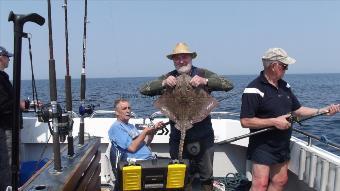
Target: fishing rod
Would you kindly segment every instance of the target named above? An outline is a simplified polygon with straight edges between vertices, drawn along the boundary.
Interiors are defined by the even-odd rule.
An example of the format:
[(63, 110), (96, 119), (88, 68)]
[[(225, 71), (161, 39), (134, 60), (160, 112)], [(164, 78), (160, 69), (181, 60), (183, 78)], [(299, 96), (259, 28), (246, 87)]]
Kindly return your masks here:
[(49, 68), (50, 96), (51, 112), (48, 112), (48, 122), (50, 117), (51, 119), (52, 117), (53, 142), (54, 170), (57, 172), (61, 172), (62, 169), (61, 164), (60, 147), (59, 138), (58, 119), (60, 116), (60, 110), (58, 106), (57, 99), (56, 77), (55, 62), (53, 54), (53, 48), (52, 29), (51, 8), (51, 4), (50, 0), (46, 0), (48, 1), (48, 20), (49, 42)]
[(28, 41), (28, 51), (31, 69), (31, 76), (32, 96), (32, 100), (28, 97), (24, 100), (25, 102), (25, 110), (22, 112), (33, 112), (37, 113), (38, 109), (40, 109), (40, 108), (42, 104), (39, 100), (38, 97), (38, 95), (36, 87), (33, 64), (32, 47), (31, 42), (32, 34), (30, 33), (23, 33), (22, 36), (22, 38), (26, 38)]
[(85, 105), (85, 101), (86, 83), (85, 65), (86, 61), (86, 40), (87, 42), (86, 35), (86, 26), (88, 21), (87, 20), (87, 0), (85, 0), (85, 6), (84, 21), (83, 25), (84, 29), (83, 36), (83, 57), (82, 62), (81, 81), (81, 94), (80, 92), (81, 106), (79, 107), (80, 115), (81, 115), (80, 120), (79, 138), (79, 145), (84, 145), (84, 131), (85, 127), (84, 120), (84, 113), (80, 112), (83, 110), (84, 110)]
[(33, 100), (30, 102), (29, 107), (34, 109), (34, 112), (37, 112), (39, 105), (38, 100), (38, 95), (36, 87), (34, 72), (33, 65), (33, 61), (32, 50), (31, 41), (32, 35), (30, 33), (26, 33), (28, 34), (24, 36), (24, 37), (28, 39), (29, 47), (29, 54), (31, 69), (31, 76), (32, 80), (31, 84), (32, 88), (32, 96)]
[(20, 128), (21, 124), (20, 105), (20, 99), (21, 77), (21, 64), (22, 42), (22, 38), (25, 33), (23, 31), (24, 24), (27, 22), (32, 22), (37, 24), (41, 26), (45, 23), (45, 19), (41, 16), (39, 14), (33, 13), (25, 15), (17, 14), (11, 11), (8, 18), (8, 21), (12, 21), (14, 24), (14, 49), (13, 72), (13, 80), (14, 98), (13, 113), (12, 144), (12, 162), (11, 166), (12, 174), (12, 190), (18, 190), (19, 166), (19, 148)]
[[(277, 128), (271, 127), (267, 127), (269, 128), (266, 128), (253, 132), (239, 136), (235, 137), (219, 142), (217, 143), (220, 144), (229, 143), (237, 141), (241, 139), (245, 138), (259, 134), (276, 129)], [(292, 115), (286, 119), (293, 124), (294, 123), (299, 123), (297, 124), (302, 125), (302, 122), (316, 117), (324, 115), (330, 112), (328, 111), (326, 112), (324, 112), (307, 117), (300, 119), (299, 119), (295, 116)], [(297, 131), (295, 130), (297, 129), (293, 128), (294, 131)]]
[[(68, 156), (73, 156), (74, 154), (73, 139), (72, 132), (73, 122), (72, 103), (71, 83), (71, 79), (69, 65), (69, 60), (68, 41), (68, 28), (67, 9), (67, 0), (64, 0), (64, 5), (63, 5), (65, 16), (65, 47), (65, 52), (66, 54), (65, 59), (66, 67), (65, 84), (66, 110), (68, 114), (69, 126), (65, 129), (68, 135), (67, 139), (68, 143)], [(62, 138), (65, 139), (65, 137)]]
[[(62, 170), (61, 164), (60, 143), (65, 141), (67, 135), (70, 135), (72, 130), (73, 120), (69, 117), (68, 113), (64, 113), (60, 105), (57, 101), (56, 75), (55, 64), (53, 53), (52, 23), (51, 14), (51, 4), (50, 0), (47, 0), (48, 4), (48, 20), (49, 42), (49, 65), (50, 99), (50, 104), (44, 105), (38, 113), (38, 119), (40, 122), (44, 122), (48, 124), (50, 132), (53, 137), (53, 145), (54, 167), (55, 173), (60, 173)], [(74, 152), (73, 145), (71, 149), (70, 143), (68, 146), (68, 155), (73, 157)], [(66, 75), (66, 79), (71, 77), (68, 75)], [(70, 104), (67, 109), (71, 109)], [(65, 87), (66, 85), (69, 82), (65, 82)], [(72, 145), (73, 140), (70, 140)], [(52, 127), (50, 124), (52, 121)], [(64, 88), (69, 89), (70, 87)]]

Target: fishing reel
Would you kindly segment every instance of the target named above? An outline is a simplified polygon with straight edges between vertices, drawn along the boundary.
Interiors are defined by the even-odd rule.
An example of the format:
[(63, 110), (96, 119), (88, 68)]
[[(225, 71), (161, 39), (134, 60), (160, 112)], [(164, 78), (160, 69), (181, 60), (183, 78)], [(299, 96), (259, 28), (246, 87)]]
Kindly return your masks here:
[(63, 110), (59, 104), (56, 105), (56, 112), (53, 112), (52, 105), (50, 104), (46, 104), (41, 107), (41, 108), (37, 113), (38, 121), (41, 122), (48, 123), (49, 128), (50, 132), (53, 136), (54, 130), (50, 123), (53, 118), (57, 118), (58, 123), (57, 123), (59, 135), (59, 138), (60, 142), (64, 142), (66, 140), (66, 136), (72, 131), (73, 123), (72, 116), (67, 112), (63, 111)]
[(90, 115), (94, 112), (95, 108), (95, 107), (99, 106), (99, 104), (97, 105), (92, 104), (84, 105), (86, 104), (81, 104), (79, 107), (79, 112), (80, 116)]
[(72, 132), (73, 124), (74, 122), (72, 118), (68, 112), (63, 112), (60, 119), (58, 119), (58, 127), (60, 142), (64, 142), (66, 140), (66, 136), (69, 135), (69, 132)]
[(297, 123), (301, 126), (303, 126), (303, 125), (297, 116), (295, 116), (291, 114), (288, 118), (285, 119), (291, 123), (291, 124), (296, 123)]
[(24, 112), (35, 112), (40, 109), (41, 109), (42, 105), (43, 105), (40, 101), (35, 99), (36, 100), (31, 100), (29, 96), (28, 98), (24, 100), (24, 110), (25, 108)]
[(47, 123), (50, 122), (50, 119), (55, 118), (61, 118), (62, 110), (61, 106), (58, 103), (57, 106), (57, 112), (55, 113), (52, 112), (52, 107), (50, 103), (42, 106), (41, 108), (37, 113), (38, 121), (41, 122)]

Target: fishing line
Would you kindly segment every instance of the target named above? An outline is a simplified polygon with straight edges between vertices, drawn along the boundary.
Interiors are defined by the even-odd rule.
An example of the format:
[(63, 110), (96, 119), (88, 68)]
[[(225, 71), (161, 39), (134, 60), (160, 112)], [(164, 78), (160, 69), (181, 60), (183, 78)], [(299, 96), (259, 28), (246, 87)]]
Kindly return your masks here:
[(52, 136), (52, 135), (51, 133), (47, 141), (48, 142), (46, 142), (41, 154), (40, 153), (39, 161), (38, 159), (35, 167), (35, 170), (38, 170), (38, 165), (42, 160), (43, 155), (44, 155), (48, 145), (49, 141)]

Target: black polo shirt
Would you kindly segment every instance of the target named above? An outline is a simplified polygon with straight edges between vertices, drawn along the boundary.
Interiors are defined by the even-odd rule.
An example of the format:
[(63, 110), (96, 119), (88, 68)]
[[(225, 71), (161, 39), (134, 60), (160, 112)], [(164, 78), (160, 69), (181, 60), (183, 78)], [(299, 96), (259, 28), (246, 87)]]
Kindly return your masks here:
[[(255, 117), (260, 118), (273, 118), (290, 113), (290, 112), (295, 111), (301, 107), (299, 102), (296, 97), (291, 90), (290, 85), (282, 79), (278, 81), (278, 88), (270, 84), (264, 75), (263, 70), (258, 77), (250, 83), (244, 91), (242, 96), (242, 100), (241, 113), (240, 118), (251, 118)], [(251, 154), (254, 150), (258, 149), (272, 153), (284, 151), (285, 152), (289, 152), (289, 142), (292, 132), (291, 128), (287, 130), (281, 130), (277, 129), (256, 135), (249, 138), (248, 154)], [(261, 129), (250, 129), (252, 133)]]

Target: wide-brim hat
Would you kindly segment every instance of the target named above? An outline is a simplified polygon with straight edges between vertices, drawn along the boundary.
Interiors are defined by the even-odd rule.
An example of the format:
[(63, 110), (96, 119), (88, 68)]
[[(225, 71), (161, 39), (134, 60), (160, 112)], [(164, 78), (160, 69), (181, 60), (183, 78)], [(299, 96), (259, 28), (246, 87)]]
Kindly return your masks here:
[(0, 56), (14, 57), (13, 56), (13, 54), (7, 51), (4, 47), (0, 46)]
[(197, 57), (197, 53), (195, 52), (191, 52), (187, 44), (180, 42), (182, 43), (177, 43), (171, 54), (168, 54), (167, 57), (168, 59), (172, 60), (173, 56), (177, 54), (191, 54), (191, 55), (193, 59)]
[(283, 63), (288, 65), (291, 64), (293, 64), (297, 61), (293, 58), (288, 56), (287, 52), (281, 48), (271, 48), (267, 50), (262, 58), (263, 60), (278, 61), (282, 62)]

